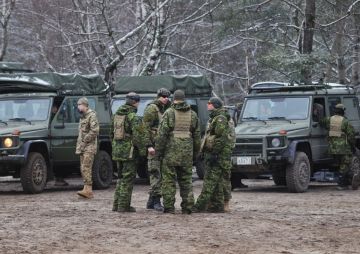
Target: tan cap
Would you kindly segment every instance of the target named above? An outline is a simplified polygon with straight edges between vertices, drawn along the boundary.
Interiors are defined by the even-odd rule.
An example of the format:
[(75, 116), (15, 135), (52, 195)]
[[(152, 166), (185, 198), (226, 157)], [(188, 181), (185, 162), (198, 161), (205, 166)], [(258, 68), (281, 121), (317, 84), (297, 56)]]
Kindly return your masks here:
[(89, 106), (89, 103), (87, 98), (86, 97), (82, 97), (78, 100), (77, 104), (81, 104), (87, 106)]
[(340, 103), (335, 106), (336, 109), (340, 109), (345, 110), (345, 106), (342, 104)]

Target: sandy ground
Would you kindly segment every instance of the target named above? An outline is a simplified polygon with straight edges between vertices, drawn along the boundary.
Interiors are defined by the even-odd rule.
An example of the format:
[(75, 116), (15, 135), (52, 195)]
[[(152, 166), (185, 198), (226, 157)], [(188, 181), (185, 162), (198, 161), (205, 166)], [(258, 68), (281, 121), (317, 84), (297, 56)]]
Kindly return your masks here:
[[(37, 195), (26, 195), (22, 193), (20, 183), (15, 181), (0, 182), (0, 254), (21, 253), (144, 253), (148, 254), (171, 253), (280, 253), (284, 254), (297, 253), (360, 253), (360, 191), (337, 191), (334, 184), (313, 184), (307, 193), (299, 194), (287, 193), (286, 189), (274, 186), (271, 180), (249, 180), (245, 182), (251, 187), (233, 191), (232, 212), (224, 214), (212, 214), (208, 213), (184, 215), (178, 211), (175, 215), (164, 214), (145, 209), (148, 186), (140, 181), (136, 183), (133, 195), (133, 204), (138, 212), (122, 214), (111, 211), (113, 195), (115, 184), (107, 190), (96, 191), (94, 199), (90, 201), (78, 198), (75, 193), (81, 186), (81, 178), (68, 179), (71, 185), (67, 187), (54, 187), (52, 182), (49, 182), (46, 191)], [(201, 191), (202, 181), (194, 180), (194, 192), (196, 198)], [(180, 199), (178, 195), (176, 207), (179, 208)]]

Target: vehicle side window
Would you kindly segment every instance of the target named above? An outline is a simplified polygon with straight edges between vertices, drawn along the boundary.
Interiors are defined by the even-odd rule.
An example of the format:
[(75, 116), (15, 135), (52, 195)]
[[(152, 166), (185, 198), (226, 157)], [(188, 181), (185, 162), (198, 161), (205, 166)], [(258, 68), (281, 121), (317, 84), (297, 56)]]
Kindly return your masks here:
[(341, 103), (341, 98), (339, 97), (328, 97), (328, 104), (329, 108), (330, 116), (334, 115), (335, 106), (339, 103)]
[(313, 105), (312, 118), (314, 122), (319, 122), (322, 118), (326, 116), (325, 109), (325, 99), (323, 98), (314, 98)]
[[(62, 118), (64, 118), (64, 122), (67, 123), (78, 123), (80, 119), (81, 114), (78, 111), (77, 106), (77, 102), (80, 97), (78, 98), (69, 98), (65, 99), (61, 107), (62, 113), (63, 114), (58, 114), (57, 119), (57, 121), (62, 121)], [(88, 98), (89, 104), (89, 108), (94, 109), (95, 109), (95, 105), (96, 103), (94, 98)]]
[(343, 99), (343, 103), (346, 109), (345, 112), (345, 116), (350, 120), (359, 120), (358, 101), (356, 97), (344, 97)]

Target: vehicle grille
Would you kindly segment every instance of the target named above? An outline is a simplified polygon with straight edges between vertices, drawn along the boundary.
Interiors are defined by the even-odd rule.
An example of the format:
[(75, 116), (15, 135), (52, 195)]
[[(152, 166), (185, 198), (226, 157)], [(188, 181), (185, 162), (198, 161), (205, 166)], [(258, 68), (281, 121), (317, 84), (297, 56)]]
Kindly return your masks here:
[(247, 139), (243, 138), (241, 139), (237, 139), (236, 141), (236, 145), (233, 151), (233, 154), (236, 155), (243, 155), (256, 156), (260, 154), (262, 154), (263, 149), (262, 145), (263, 145), (262, 139), (256, 138), (258, 139)]

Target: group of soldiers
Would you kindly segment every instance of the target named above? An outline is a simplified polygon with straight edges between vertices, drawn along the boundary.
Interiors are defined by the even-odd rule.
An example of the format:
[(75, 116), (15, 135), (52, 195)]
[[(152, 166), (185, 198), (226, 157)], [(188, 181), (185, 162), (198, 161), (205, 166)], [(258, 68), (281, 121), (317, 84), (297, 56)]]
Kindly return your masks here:
[[(231, 154), (235, 144), (234, 122), (218, 97), (209, 98), (207, 108), (210, 113), (205, 135), (201, 141), (200, 123), (197, 115), (186, 101), (184, 91), (176, 90), (173, 95), (173, 102), (169, 99), (171, 95), (169, 90), (162, 88), (157, 91), (157, 98), (147, 105), (142, 119), (136, 113), (141, 99), (138, 94), (131, 92), (126, 95), (125, 104), (119, 107), (112, 119), (111, 131), (112, 145), (112, 158), (121, 170), (121, 176), (117, 183), (112, 210), (118, 212), (136, 212), (135, 208), (131, 206), (131, 201), (134, 179), (136, 175), (139, 159), (147, 156), (147, 163), (150, 182), (150, 190), (146, 208), (166, 213), (175, 213), (176, 180), (180, 188), (181, 204), (181, 213), (188, 214), (196, 212), (229, 212), (229, 202), (231, 198)], [(321, 120), (321, 125), (328, 130), (329, 152), (339, 163), (340, 172), (339, 187), (343, 189), (349, 185), (354, 189), (358, 189), (360, 182), (360, 174), (350, 169), (354, 151), (354, 129), (344, 116), (345, 108), (341, 103), (335, 106), (335, 115)], [(82, 115), (79, 125), (79, 133), (76, 151), (80, 156), (81, 171), (84, 181), (84, 188), (77, 194), (85, 198), (93, 198), (91, 171), (93, 162), (97, 147), (97, 136), (99, 132), (99, 124), (94, 111), (89, 108), (88, 100), (84, 97), (78, 100), (78, 110)], [(195, 203), (192, 185), (192, 168), (195, 161), (200, 158), (205, 162), (206, 171), (201, 193)], [(163, 197), (163, 206), (160, 202)]]
[[(112, 158), (121, 170), (121, 176), (116, 186), (112, 210), (118, 212), (136, 212), (135, 208), (131, 206), (131, 199), (134, 180), (140, 158), (146, 156), (150, 185), (149, 197), (145, 208), (167, 213), (175, 213), (176, 180), (180, 188), (181, 204), (181, 213), (188, 214), (195, 212), (224, 212), (229, 211), (229, 202), (231, 198), (231, 153), (235, 144), (234, 125), (230, 116), (219, 98), (213, 96), (208, 102), (208, 109), (210, 114), (205, 137), (201, 141), (200, 123), (197, 115), (186, 101), (184, 91), (178, 90), (174, 91), (172, 103), (170, 100), (171, 92), (163, 87), (157, 91), (157, 98), (147, 105), (142, 119), (136, 114), (140, 101), (140, 96), (132, 91), (125, 96), (125, 104), (119, 107), (113, 117), (110, 134), (112, 139)], [(91, 168), (96, 150), (96, 137), (99, 131), (99, 125), (96, 119), (95, 112), (88, 108), (88, 102), (85, 97), (78, 100), (78, 109), (82, 114), (79, 125), (79, 135), (76, 153), (80, 154), (81, 172), (84, 179), (84, 189), (77, 193), (81, 196), (88, 199), (93, 197), (91, 177)], [(202, 192), (195, 203), (192, 185), (192, 169), (194, 162), (200, 157), (205, 161), (206, 171)]]

